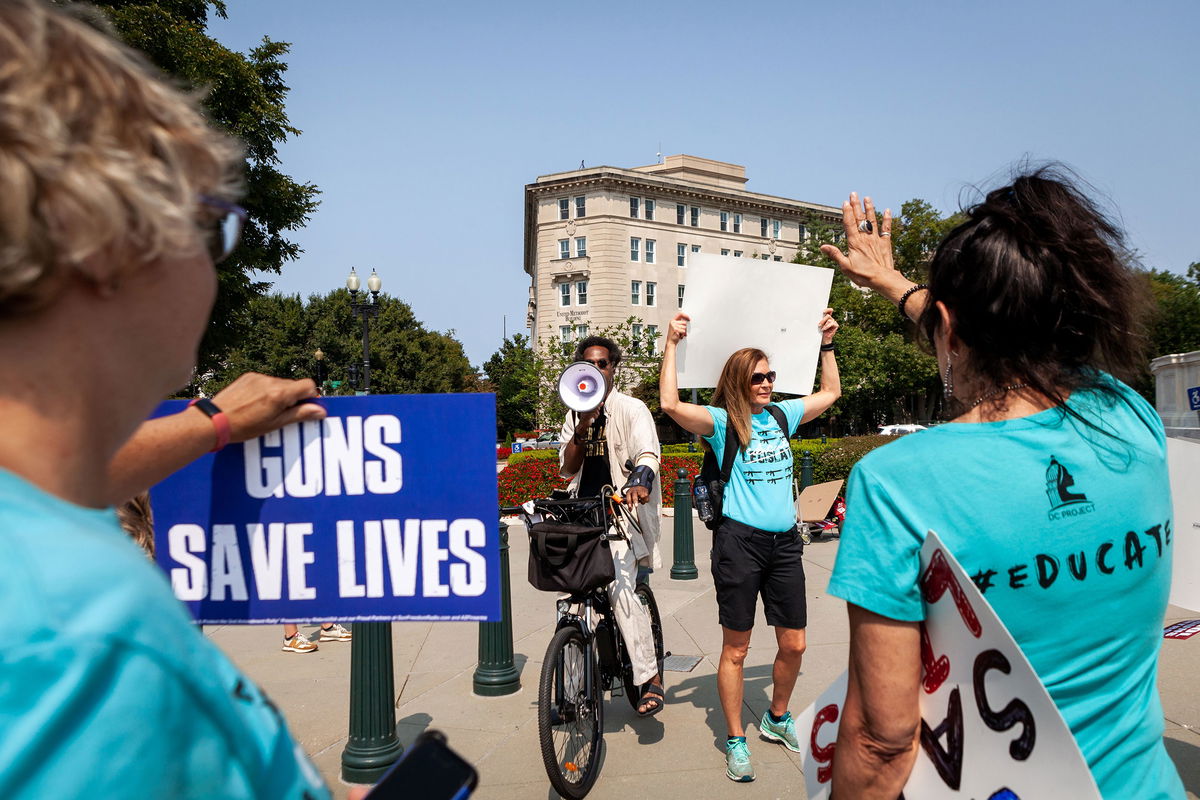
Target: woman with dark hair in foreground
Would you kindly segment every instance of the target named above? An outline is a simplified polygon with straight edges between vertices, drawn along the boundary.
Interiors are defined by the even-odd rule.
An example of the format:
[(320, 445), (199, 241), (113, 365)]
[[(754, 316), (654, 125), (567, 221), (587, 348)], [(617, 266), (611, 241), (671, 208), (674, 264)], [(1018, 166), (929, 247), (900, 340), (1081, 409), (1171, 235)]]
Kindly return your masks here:
[[(1163, 717), (1156, 685), (1157, 660), (1171, 573), (1171, 506), (1162, 422), (1154, 410), (1124, 382), (1143, 368), (1143, 287), (1123, 261), (1122, 233), (1070, 182), (1053, 169), (1041, 169), (989, 193), (941, 243), (930, 264), (928, 285), (914, 285), (892, 267), (890, 212), (876, 233), (874, 205), (853, 195), (843, 208), (848, 254), (828, 244), (822, 248), (853, 281), (891, 298), (933, 343), (947, 398), (958, 415), (949, 423), (902, 438), (867, 455), (851, 472), (845, 524), (829, 592), (848, 601), (851, 634), (848, 690), (837, 743), (833, 777), (834, 797), (896, 799), (912, 768), (919, 738), (920, 623), (925, 617), (918, 583), (920, 550), (927, 531), (936, 530), (1010, 631), (1065, 718), (1104, 797), (1182, 798), (1184, 789), (1162, 743)], [(1034, 571), (1039, 556), (1059, 565), (1053, 580)]]

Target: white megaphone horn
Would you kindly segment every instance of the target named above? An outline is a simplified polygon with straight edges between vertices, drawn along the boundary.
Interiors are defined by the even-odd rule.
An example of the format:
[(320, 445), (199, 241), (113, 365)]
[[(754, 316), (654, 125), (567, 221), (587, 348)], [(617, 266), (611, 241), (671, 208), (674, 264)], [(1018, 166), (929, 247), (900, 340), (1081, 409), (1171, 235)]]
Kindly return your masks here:
[(587, 413), (598, 407), (604, 400), (607, 388), (604, 374), (594, 364), (580, 361), (568, 365), (561, 374), (558, 383), (558, 393), (563, 403), (570, 409), (579, 413)]

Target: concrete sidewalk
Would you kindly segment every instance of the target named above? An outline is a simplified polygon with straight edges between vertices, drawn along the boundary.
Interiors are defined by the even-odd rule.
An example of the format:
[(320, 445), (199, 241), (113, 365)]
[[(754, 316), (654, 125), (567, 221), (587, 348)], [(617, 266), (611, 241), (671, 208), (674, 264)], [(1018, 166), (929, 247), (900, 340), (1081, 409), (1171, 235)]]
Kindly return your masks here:
[[(667, 672), (667, 705), (657, 717), (639, 719), (622, 696), (608, 700), (605, 719), (605, 760), (599, 780), (589, 797), (604, 800), (652, 795), (658, 800), (731, 796), (754, 798), (807, 797), (797, 755), (757, 737), (757, 721), (768, 706), (774, 643), (760, 609), (746, 667), (745, 724), (758, 780), (737, 786), (724, 777), (724, 721), (717, 698), (715, 676), (721, 643), (708, 557), (711, 533), (693, 517), (698, 580), (671, 581), (673, 518), (663, 518), (662, 544), (664, 567), (650, 580), (663, 617), (665, 648), (675, 654), (701, 657), (691, 673)], [(524, 528), (517, 522), (509, 528), (515, 661), (521, 673), (521, 691), (505, 697), (485, 698), (472, 694), (472, 677), (477, 658), (478, 626), (474, 623), (397, 623), (392, 626), (399, 739), (406, 745), (428, 727), (443, 731), (452, 747), (477, 766), (481, 777), (477, 798), (554, 798), (541, 762), (536, 723), (537, 683), (543, 655), (554, 628), (553, 596), (533, 590), (525, 579), (528, 550)], [(213, 626), (204, 630), (283, 709), (295, 737), (312, 757), (339, 799), (347, 795), (338, 773), (348, 731), (349, 644), (329, 643), (310, 656), (280, 652), (280, 626)], [(800, 712), (846, 667), (848, 632), (844, 602), (825, 594), (838, 545), (835, 539), (814, 541), (805, 552), (809, 615), (808, 648), (790, 709)], [(1164, 641), (1160, 674), (1168, 750), (1180, 770), (1190, 798), (1200, 797), (1200, 690), (1195, 680), (1200, 654), (1200, 634), (1186, 641)], [(1171, 606), (1165, 623), (1200, 617)], [(316, 636), (316, 625), (301, 630)]]

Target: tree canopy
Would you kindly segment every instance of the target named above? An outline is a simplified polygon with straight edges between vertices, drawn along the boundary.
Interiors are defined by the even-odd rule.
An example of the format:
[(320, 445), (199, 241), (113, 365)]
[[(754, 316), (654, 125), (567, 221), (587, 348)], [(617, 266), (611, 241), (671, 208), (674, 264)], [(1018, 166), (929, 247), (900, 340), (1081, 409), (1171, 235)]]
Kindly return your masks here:
[(249, 330), (254, 321), (249, 311), (251, 301), (264, 293), (270, 284), (254, 279), (254, 272), (280, 273), (284, 263), (299, 256), (301, 249), (285, 235), (303, 226), (318, 205), (316, 185), (297, 181), (282, 172), (276, 146), (301, 132), (290, 124), (284, 105), (289, 88), (284, 81), (288, 43), (272, 41), (268, 36), (247, 54), (228, 49), (205, 33), (210, 11), (223, 19), (227, 14), (226, 4), (218, 0), (113, 0), (95, 3), (107, 16), (123, 41), (142, 52), (186, 91), (198, 93), (210, 122), (241, 140), (246, 150), (243, 205), (250, 213), (239, 248), (218, 267), (219, 291), (209, 328), (201, 347), (197, 374), (209, 372)]
[[(349, 292), (342, 288), (325, 295), (311, 295), (305, 303), (298, 295), (273, 294), (251, 299), (248, 312), (255, 324), (217, 369), (206, 379), (205, 391), (215, 392), (248, 369), (286, 378), (317, 377), (318, 365), (313, 353), (319, 348), (324, 354), (322, 369), (328, 393), (345, 394), (354, 392), (349, 373), (362, 362), (362, 322), (352, 311)], [(378, 299), (379, 314), (369, 324), (372, 393), (437, 393), (479, 391), (483, 388), (453, 331), (441, 332), (427, 330), (405, 302), (381, 293)]]

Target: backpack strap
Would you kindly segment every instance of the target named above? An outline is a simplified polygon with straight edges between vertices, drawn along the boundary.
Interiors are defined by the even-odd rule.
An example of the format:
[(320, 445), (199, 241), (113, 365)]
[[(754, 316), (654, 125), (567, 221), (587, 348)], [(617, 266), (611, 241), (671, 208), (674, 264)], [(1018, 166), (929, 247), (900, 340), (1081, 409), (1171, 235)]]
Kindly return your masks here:
[(726, 434), (721, 462), (720, 478), (723, 483), (728, 483), (731, 475), (734, 462), (737, 453), (740, 448), (740, 443), (735, 429), (729, 423), (727, 418), (726, 429)]
[(768, 404), (765, 408), (771, 415), (779, 426), (783, 433), (785, 440), (790, 439), (790, 432), (788, 428), (788, 423), (785, 412), (777, 404)]

